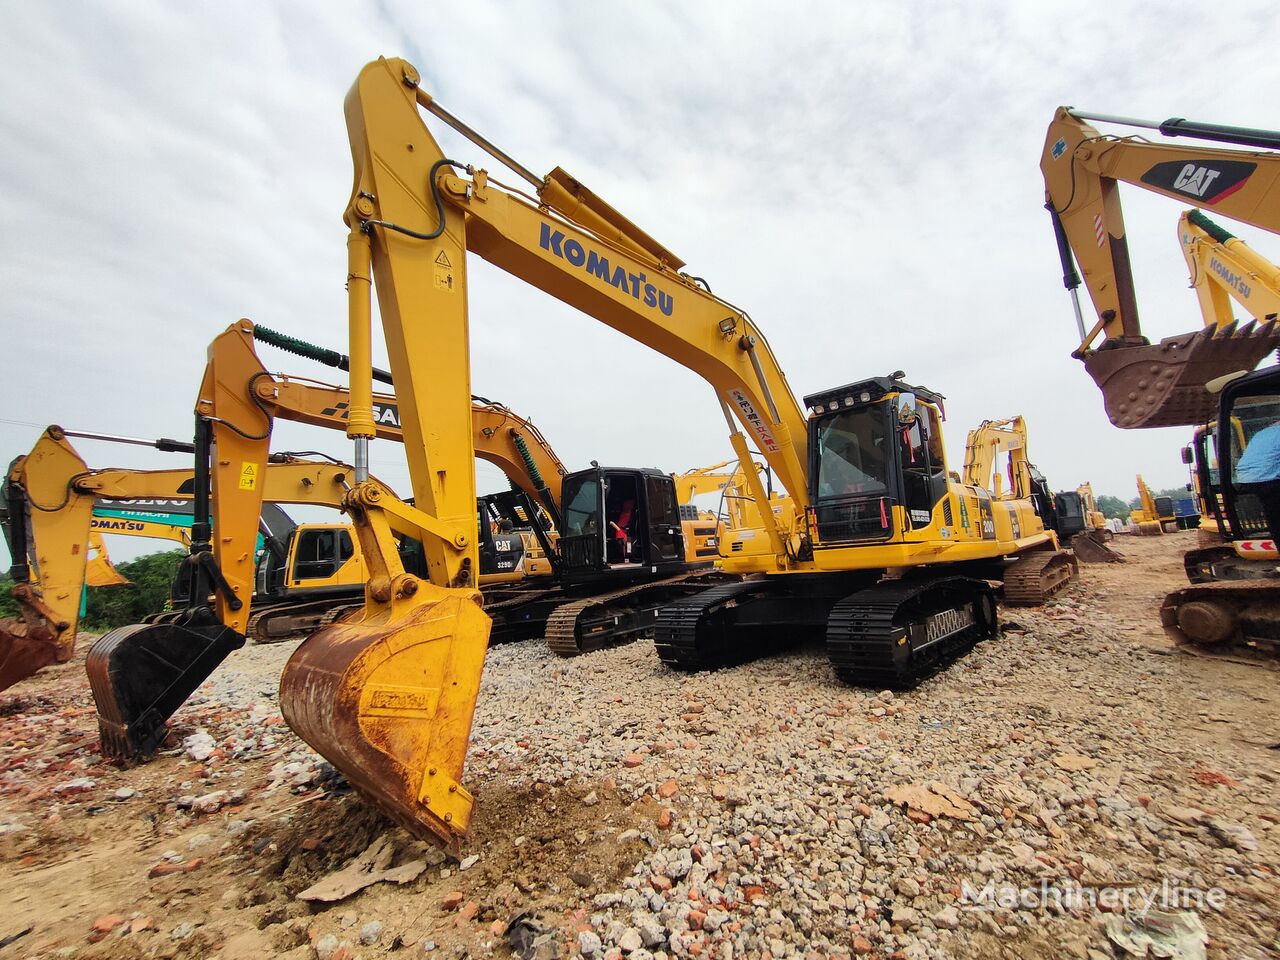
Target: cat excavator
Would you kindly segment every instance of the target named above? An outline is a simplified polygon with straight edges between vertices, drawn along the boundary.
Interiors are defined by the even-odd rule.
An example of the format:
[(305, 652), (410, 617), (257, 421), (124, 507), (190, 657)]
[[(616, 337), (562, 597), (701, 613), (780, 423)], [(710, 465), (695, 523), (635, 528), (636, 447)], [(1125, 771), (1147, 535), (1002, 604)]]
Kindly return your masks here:
[[(941, 447), (942, 396), (898, 377), (873, 377), (811, 394), (798, 404), (762, 332), (748, 315), (684, 272), (682, 261), (560, 168), (538, 177), (452, 115), (420, 87), (417, 69), (394, 58), (364, 68), (345, 101), (356, 177), (347, 209), (351, 388), (346, 431), (354, 444), (355, 484), (345, 500), (369, 568), (364, 612), (316, 631), (294, 652), (281, 679), (281, 707), (292, 729), (343, 772), (355, 787), (415, 833), (455, 846), (468, 828), (474, 800), (460, 781), (491, 623), (477, 584), (466, 257), (471, 252), (696, 372), (708, 382), (724, 414), (750, 495), (761, 505), (769, 500), (748, 448), (745, 429), (794, 505), (783, 517), (762, 509), (758, 539), (768, 544), (769, 568), (764, 576), (698, 590), (659, 608), (655, 636), (662, 658), (684, 669), (730, 662), (757, 644), (776, 645), (806, 633), (824, 636), (838, 674), (857, 683), (912, 682), (998, 629), (992, 585), (965, 570), (1006, 558), (1039, 572), (1044, 591), (1062, 585), (1065, 560), (1029, 502), (994, 501), (987, 491), (950, 481)], [(607, 576), (631, 566), (656, 572), (681, 560), (674, 486), (669, 475), (639, 470), (617, 478), (601, 468), (562, 488), (561, 553)], [(402, 502), (368, 480), (368, 444), (377, 434), (372, 395), (371, 295), (374, 282), (395, 383), (414, 499)], [(447, 124), (529, 182), (536, 198), (503, 186), (484, 170), (448, 160), (428, 130), (419, 108)], [(396, 531), (422, 542), (427, 575), (406, 571), (393, 544)], [(624, 516), (646, 552), (628, 556), (617, 530)], [(240, 460), (219, 438), (218, 460)]]
[[(1083, 112), (1060, 106), (1049, 126), (1040, 163), (1066, 287), (1070, 293), (1081, 343), (1072, 355), (1082, 361), (1102, 392), (1107, 413), (1112, 423), (1123, 429), (1201, 424), (1215, 416), (1217, 403), (1204, 385), (1227, 374), (1251, 369), (1280, 344), (1280, 328), (1272, 318), (1238, 325), (1230, 316), (1207, 313), (1205, 329), (1150, 343), (1141, 330), (1118, 186), (1122, 182), (1274, 232), (1280, 232), (1280, 133), (1177, 119), (1155, 122)], [(1156, 130), (1168, 137), (1188, 137), (1254, 148), (1247, 150), (1182, 145), (1135, 136), (1119, 137), (1099, 133), (1090, 120)], [(1098, 318), (1087, 329), (1079, 301), (1078, 262)]]

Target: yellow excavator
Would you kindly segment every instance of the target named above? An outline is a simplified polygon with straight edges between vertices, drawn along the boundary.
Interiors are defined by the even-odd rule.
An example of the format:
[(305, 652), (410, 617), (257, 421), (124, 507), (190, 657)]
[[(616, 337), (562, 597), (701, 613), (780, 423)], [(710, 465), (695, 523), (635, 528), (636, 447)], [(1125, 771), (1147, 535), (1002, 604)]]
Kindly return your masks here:
[(1168, 524), (1177, 524), (1172, 498), (1166, 496), (1158, 497), (1153, 496), (1140, 473), (1136, 478), (1140, 507), (1131, 511), (1130, 518), (1140, 535), (1161, 535), (1168, 531)]
[[(1218, 537), (1185, 554), (1184, 565), (1190, 585), (1167, 595), (1161, 606), (1161, 622), (1173, 642), (1215, 654), (1276, 656), (1280, 651), (1280, 496), (1269, 468), (1275, 448), (1272, 439), (1280, 428), (1280, 365), (1226, 378), (1218, 384), (1219, 415), (1194, 433), (1193, 445), (1196, 487), (1204, 517), (1213, 522)], [(1224, 434), (1219, 425), (1230, 424)]]
[(1076, 493), (1081, 501), (1087, 529), (1100, 534), (1103, 540), (1108, 541), (1114, 538), (1105, 516), (1098, 508), (1096, 498), (1091, 483), (1087, 481), (1077, 486)]
[(1259, 254), (1247, 244), (1198, 210), (1187, 210), (1179, 217), (1178, 234), (1181, 248), (1189, 270), (1191, 286), (1195, 292), (1207, 325), (1223, 328), (1237, 322), (1231, 301), (1238, 302), (1253, 319), (1263, 323), (1274, 322), (1280, 314), (1280, 267)]
[[(120, 469), (90, 470), (67, 438), (70, 432), (53, 425), (44, 431), (30, 453), (13, 462), (4, 485), (4, 533), (12, 559), (13, 596), (19, 603), (19, 617), (0, 622), (0, 689), (4, 689), (49, 664), (67, 662), (74, 650), (82, 592), (88, 576), (88, 553), (94, 536), (92, 515), (100, 498), (121, 502), (143, 499), (187, 500), (193, 497), (191, 469), (148, 471)], [(272, 504), (291, 503), (340, 506), (348, 467), (280, 457), (263, 471), (263, 496)], [(253, 555), (258, 533), (256, 525), (244, 550)], [(355, 574), (355, 582), (364, 582), (362, 569)]]
[[(1102, 391), (1110, 422), (1121, 428), (1198, 425), (1214, 417), (1218, 403), (1204, 385), (1223, 376), (1251, 369), (1280, 344), (1280, 329), (1272, 319), (1243, 324), (1206, 313), (1205, 329), (1150, 343), (1141, 331), (1118, 186), (1124, 182), (1276, 233), (1280, 230), (1280, 133), (1175, 119), (1160, 123), (1079, 111), (1061, 106), (1049, 126), (1040, 163), (1063, 271), (1063, 283), (1070, 291), (1081, 342), (1075, 353)], [(1168, 137), (1189, 137), (1255, 148), (1246, 150), (1183, 145), (1136, 136), (1118, 137), (1099, 133), (1090, 120), (1158, 131)], [(1077, 261), (1096, 310), (1097, 320), (1087, 329), (1079, 302)]]
[[(723, 518), (717, 530), (704, 530), (699, 532), (714, 535), (715, 539), (705, 544), (705, 552), (698, 555), (720, 556), (718, 547), (724, 540), (725, 533), (729, 531), (759, 528), (762, 523), (758, 514), (759, 507), (746, 488), (744, 472), (736, 460), (730, 460), (672, 475), (676, 484), (677, 498), (682, 505), (689, 504), (695, 497), (718, 492), (721, 498), (720, 508), (711, 516), (716, 519)], [(785, 508), (785, 498), (767, 484), (769, 508), (777, 514)], [(759, 472), (768, 470), (766, 466), (757, 463), (755, 469)]]
[[(486, 610), (495, 623), (494, 639), (520, 639), (544, 633), (552, 650), (565, 657), (650, 633), (657, 603), (730, 578), (710, 568), (713, 559), (692, 553), (701, 522), (682, 519), (670, 476), (651, 470), (599, 466), (569, 474), (536, 428), (498, 403), (472, 396), (468, 432), (470, 453), (498, 465), (519, 490), (474, 498), (466, 537), (478, 555), (469, 573), (485, 591)], [(348, 358), (241, 320), (213, 340), (196, 406), (196, 499), (204, 498), (215, 538), (193, 541), (189, 567), (196, 575), (189, 606), (151, 622), (108, 633), (91, 648), (87, 664), (103, 731), (103, 752), (113, 756), (138, 757), (153, 751), (163, 737), (169, 713), (249, 634), (275, 637), (336, 620), (352, 607), (346, 595), (255, 613), (251, 602), (256, 569), (249, 544), (264, 500), (260, 479), (268, 467), (273, 420), (282, 418), (333, 429), (346, 427), (353, 399), (345, 388), (267, 372), (254, 350), (255, 338), (342, 369)], [(604, 496), (612, 506), (606, 556), (566, 552), (559, 523), (574, 523), (582, 496)], [(375, 436), (401, 441), (401, 398), (370, 393)], [(401, 566), (425, 575), (418, 531), (400, 528), (395, 539)], [(365, 552), (342, 531), (341, 560), (363, 560)], [(322, 503), (352, 511), (341, 489), (328, 485)], [(526, 536), (540, 545), (528, 569), (518, 563)], [(391, 383), (390, 373), (373, 371), (381, 382)], [(153, 666), (149, 675), (136, 668), (139, 661)], [(380, 485), (377, 496), (392, 496)], [(544, 477), (560, 483), (554, 491)], [(259, 618), (274, 617), (265, 628)]]
[[(351, 393), (346, 432), (354, 441), (355, 484), (345, 500), (369, 569), (364, 613), (320, 629), (295, 651), (281, 680), (281, 707), (291, 727), (371, 798), (413, 831), (454, 845), (467, 829), (474, 801), (460, 780), (491, 622), (478, 587), (467, 305), (467, 253), (479, 256), (701, 375), (724, 412), (749, 493), (761, 505), (769, 500), (747, 447), (745, 428), (794, 506), (782, 519), (763, 509), (758, 536), (770, 546), (767, 575), (699, 590), (659, 608), (655, 634), (662, 658), (681, 667), (711, 666), (809, 634), (824, 636), (838, 674), (857, 683), (910, 683), (998, 630), (992, 585), (965, 571), (1012, 557), (1006, 576), (1032, 571), (1043, 593), (1063, 585), (1070, 567), (1029, 502), (994, 501), (987, 491), (950, 481), (941, 445), (942, 396), (897, 377), (864, 378), (796, 401), (758, 325), (701, 280), (681, 272), (683, 262), (560, 168), (540, 178), (455, 118), (419, 86), (419, 73), (404, 60), (380, 60), (364, 68), (345, 102), (356, 177), (347, 210)], [(615, 476), (600, 468), (563, 482), (560, 554), (608, 577), (656, 573), (683, 562), (674, 487), (668, 474), (638, 470)], [(413, 503), (399, 500), (368, 479), (368, 442), (377, 435), (372, 396), (371, 295), (375, 278), (413, 488)], [(419, 107), (452, 127), (529, 182), (536, 198), (502, 186), (485, 171), (447, 160), (419, 113)], [(422, 542), (426, 576), (406, 572), (393, 539), (396, 533)], [(213, 461), (235, 486), (241, 447), (223, 434)], [(133, 627), (101, 641), (128, 653)], [(617, 528), (633, 531), (640, 551), (628, 550)], [(238, 437), (261, 432), (240, 419)]]
[[(1100, 514), (1095, 513), (1091, 488), (1087, 484), (1075, 491), (1054, 493), (1045, 477), (1028, 458), (1028, 434), (1024, 417), (1019, 416), (1002, 420), (985, 421), (967, 437), (963, 478), (966, 483), (987, 487), (997, 499), (1031, 499), (1042, 521), (1057, 534), (1060, 540), (1070, 545), (1074, 558), (1088, 562), (1122, 562), (1124, 558), (1105, 544), (1110, 535)], [(1017, 594), (1010, 596), (1006, 585), (1005, 601), (1017, 603)]]

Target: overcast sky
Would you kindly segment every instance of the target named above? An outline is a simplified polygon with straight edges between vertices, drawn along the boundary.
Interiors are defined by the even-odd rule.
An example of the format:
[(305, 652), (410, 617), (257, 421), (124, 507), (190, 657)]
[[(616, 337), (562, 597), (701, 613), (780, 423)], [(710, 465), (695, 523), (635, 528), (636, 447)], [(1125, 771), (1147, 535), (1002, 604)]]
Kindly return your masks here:
[[(1038, 164), (1045, 129), (1057, 105), (1157, 119), (1172, 116), (1280, 128), (1273, 92), (1280, 86), (1275, 4), (1147, 3), (775, 3), (353, 3), (5, 3), (0, 49), (1, 264), (0, 456), (6, 461), (30, 448), (44, 424), (149, 437), (190, 437), (193, 403), (208, 341), (239, 316), (345, 351), (345, 229), (341, 221), (352, 178), (341, 100), (363, 64), (379, 55), (404, 55), (420, 68), (426, 91), (537, 172), (562, 165), (670, 248), (762, 326), (799, 394), (895, 370), (948, 396), (947, 450), (958, 466), (966, 430), (983, 419), (1025, 414), (1031, 429), (1031, 455), (1059, 490), (1091, 479), (1097, 492), (1133, 497), (1135, 472), (1159, 488), (1186, 481), (1178, 450), (1188, 430), (1117, 431), (1106, 421), (1099, 392), (1071, 353), (1076, 336), (1046, 213)], [(694, 375), (474, 257), (470, 265), (473, 389), (534, 419), (572, 470), (597, 461), (678, 471), (731, 456), (723, 420), (709, 387)], [(1179, 204), (1130, 189), (1123, 198), (1144, 326), (1152, 340), (1198, 327), (1200, 320), (1175, 235)], [(76, 444), (91, 466), (172, 467), (174, 456), (82, 440)], [(341, 435), (279, 423), (275, 449), (319, 449), (350, 457)], [(374, 472), (403, 492), (409, 484), (399, 449), (375, 443)], [(267, 367), (331, 380), (330, 372), (261, 346)], [(432, 127), (450, 155), (503, 173), (476, 148)], [(1280, 238), (1239, 229), (1263, 254), (1280, 260)], [(487, 465), (479, 470), (481, 491), (506, 486)]]

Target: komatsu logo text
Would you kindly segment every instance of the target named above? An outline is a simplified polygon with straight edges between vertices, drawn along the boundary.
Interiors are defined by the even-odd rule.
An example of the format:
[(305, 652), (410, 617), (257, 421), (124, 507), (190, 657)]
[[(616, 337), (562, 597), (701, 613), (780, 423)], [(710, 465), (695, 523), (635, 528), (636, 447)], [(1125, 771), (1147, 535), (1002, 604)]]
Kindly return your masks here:
[(674, 295), (663, 292), (650, 282), (644, 273), (628, 273), (624, 267), (611, 265), (608, 259), (594, 250), (587, 250), (580, 241), (572, 238), (566, 239), (565, 234), (544, 222), (541, 226), (539, 244), (541, 248), (628, 294), (648, 307), (656, 307), (666, 316), (671, 316), (674, 309)]
[(1224, 284), (1234, 289), (1244, 297), (1250, 297), (1252, 292), (1251, 286), (1242, 275), (1233, 271), (1215, 257), (1210, 257), (1210, 269), (1219, 276)]

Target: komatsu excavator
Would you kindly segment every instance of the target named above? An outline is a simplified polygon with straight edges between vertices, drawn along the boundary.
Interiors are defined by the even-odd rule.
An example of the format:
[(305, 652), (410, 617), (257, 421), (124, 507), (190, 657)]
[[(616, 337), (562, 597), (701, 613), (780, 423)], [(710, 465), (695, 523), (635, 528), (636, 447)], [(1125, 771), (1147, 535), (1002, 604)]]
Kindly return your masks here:
[[(716, 547), (718, 542), (723, 542), (726, 530), (760, 529), (762, 523), (758, 515), (759, 506), (746, 488), (744, 472), (736, 460), (729, 460), (673, 475), (676, 484), (677, 496), (682, 505), (690, 503), (694, 497), (717, 492), (721, 498), (721, 506), (715, 515), (725, 520), (725, 528), (719, 530), (717, 543), (711, 543), (708, 547)], [(766, 483), (766, 492), (769, 497), (769, 508), (777, 515), (785, 509), (786, 498), (773, 489), (771, 483)], [(754, 469), (768, 477), (767, 466), (756, 462)], [(718, 551), (710, 551), (708, 555), (718, 555)]]
[(1237, 302), (1254, 320), (1264, 323), (1274, 322), (1280, 314), (1280, 268), (1251, 248), (1243, 241), (1197, 210), (1188, 210), (1179, 217), (1178, 232), (1180, 245), (1189, 270), (1190, 284), (1197, 296), (1206, 324), (1221, 328), (1237, 323), (1231, 301)]
[(1140, 474), (1136, 478), (1140, 507), (1131, 511), (1130, 518), (1140, 535), (1160, 535), (1167, 532), (1167, 525), (1177, 522), (1171, 497), (1154, 497)]
[[(962, 472), (963, 483), (989, 490), (996, 499), (1030, 500), (1047, 528), (1060, 533), (1054, 497), (1047, 479), (1028, 458), (1028, 434), (1024, 417), (1018, 416), (1000, 420), (984, 421), (967, 435), (965, 460)], [(1000, 461), (1004, 462), (1005, 476), (1000, 473)], [(1008, 490), (1003, 489), (1007, 477)]]
[[(522, 639), (544, 633), (553, 652), (566, 657), (649, 633), (657, 604), (730, 577), (709, 568), (714, 557), (695, 556), (686, 549), (685, 528), (700, 526), (682, 520), (670, 476), (648, 469), (599, 467), (568, 473), (538, 430), (504, 406), (472, 396), (468, 429), (471, 454), (498, 465), (519, 490), (472, 499), (468, 542), (476, 544), (476, 564), (468, 572), (485, 591), (485, 607), (495, 624), (495, 639)], [(196, 407), (196, 498), (201, 496), (200, 470), (206, 470), (207, 506), (215, 538), (192, 543), (190, 566), (202, 575), (187, 607), (150, 623), (109, 632), (93, 645), (87, 663), (102, 726), (104, 754), (135, 759), (152, 751), (163, 738), (167, 716), (249, 633), (275, 636), (336, 621), (353, 607), (346, 593), (307, 604), (255, 614), (251, 608), (255, 566), (247, 546), (264, 499), (260, 478), (268, 463), (273, 420), (283, 418), (333, 429), (346, 427), (353, 397), (345, 388), (267, 372), (253, 348), (255, 338), (329, 365), (345, 368), (348, 358), (241, 320), (213, 340)], [(577, 551), (564, 535), (583, 522), (582, 503), (603, 501), (610, 530), (605, 552)], [(376, 437), (401, 441), (400, 399), (370, 393)], [(405, 527), (396, 529), (401, 566), (422, 573), (418, 531)], [(340, 489), (330, 486), (314, 500), (352, 512)], [(365, 553), (341, 531), (340, 561), (361, 561)], [(166, 664), (159, 676), (139, 679), (136, 662)], [(280, 630), (258, 626), (259, 617), (274, 614)], [(392, 383), (389, 372), (373, 371), (379, 381)], [(392, 496), (379, 484), (378, 496)]]
[[(1027, 457), (1027, 430), (1024, 418), (1019, 416), (997, 421), (986, 421), (968, 435), (963, 476), (966, 483), (985, 485), (998, 500), (1007, 497), (1031, 499), (1046, 526), (1052, 529), (1062, 541), (1069, 544), (1074, 558), (1088, 562), (1122, 562), (1124, 558), (1106, 545), (1106, 536), (1094, 528), (1089, 512), (1093, 510), (1091, 488), (1087, 508), (1085, 499), (1079, 490), (1055, 494), (1044, 476)], [(998, 461), (1006, 459), (1005, 468), (1009, 489), (1006, 495)], [(1018, 592), (1011, 593), (1006, 582), (1005, 596), (1006, 602), (1017, 602)]]
[[(356, 177), (347, 210), (351, 393), (346, 430), (355, 443), (356, 483), (346, 502), (370, 570), (364, 614), (321, 629), (296, 649), (281, 680), (281, 706), (290, 727), (410, 830), (454, 845), (467, 830), (474, 801), (460, 780), (491, 622), (477, 586), (466, 253), (479, 256), (693, 370), (707, 381), (726, 417), (748, 490), (757, 503), (769, 502), (740, 426), (746, 430), (795, 506), (783, 520), (762, 509), (759, 536), (770, 548), (767, 576), (703, 590), (661, 608), (655, 634), (664, 658), (685, 668), (727, 662), (760, 641), (773, 646), (807, 632), (824, 636), (839, 674), (860, 683), (910, 682), (997, 631), (996, 599), (988, 581), (965, 575), (966, 563), (1010, 558), (1039, 572), (1043, 589), (1060, 586), (1064, 560), (1029, 503), (994, 503), (986, 491), (951, 483), (941, 454), (941, 396), (895, 377), (864, 379), (806, 397), (808, 413), (797, 403), (762, 333), (747, 314), (683, 272), (682, 261), (561, 169), (539, 178), (451, 115), (419, 86), (419, 73), (404, 60), (380, 60), (364, 68), (345, 102)], [(670, 476), (653, 471), (614, 476), (602, 468), (562, 487), (561, 554), (607, 573), (615, 567), (656, 572), (681, 562), (677, 505)], [(377, 434), (371, 383), (371, 291), (375, 280), (414, 493), (411, 505), (367, 481), (369, 441)], [(420, 107), (454, 128), (529, 182), (536, 198), (503, 186), (483, 171), (447, 160), (418, 112)], [(394, 531), (423, 542), (426, 578), (405, 571), (393, 542)], [(220, 437), (217, 459), (238, 462)]]
[(1266, 465), (1274, 456), (1276, 434), (1280, 432), (1280, 365), (1252, 372), (1235, 375), (1213, 385), (1220, 390), (1217, 417), (1196, 432), (1194, 443), (1196, 479), (1203, 514), (1214, 521), (1220, 542), (1187, 552), (1183, 562), (1191, 585), (1168, 595), (1161, 605), (1161, 622), (1174, 642), (1214, 653), (1280, 655), (1280, 493), (1280, 482), (1268, 476)]
[[(1280, 344), (1280, 329), (1273, 319), (1239, 325), (1230, 319), (1212, 320), (1207, 312), (1205, 329), (1149, 343), (1141, 330), (1118, 187), (1121, 181), (1274, 232), (1280, 232), (1280, 153), (1280, 133), (1173, 119), (1161, 123), (1082, 112), (1061, 106), (1049, 126), (1040, 163), (1063, 271), (1063, 282), (1071, 294), (1081, 343), (1074, 353), (1102, 390), (1108, 418), (1119, 428), (1201, 425), (1216, 414), (1216, 401), (1204, 385), (1227, 374), (1251, 369)], [(1214, 148), (1100, 134), (1089, 120), (1157, 130), (1167, 137), (1189, 137), (1255, 148), (1251, 150)], [(1087, 329), (1078, 299), (1078, 261), (1098, 317)]]

